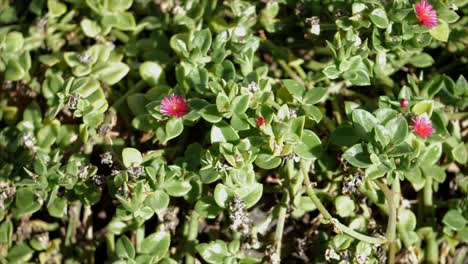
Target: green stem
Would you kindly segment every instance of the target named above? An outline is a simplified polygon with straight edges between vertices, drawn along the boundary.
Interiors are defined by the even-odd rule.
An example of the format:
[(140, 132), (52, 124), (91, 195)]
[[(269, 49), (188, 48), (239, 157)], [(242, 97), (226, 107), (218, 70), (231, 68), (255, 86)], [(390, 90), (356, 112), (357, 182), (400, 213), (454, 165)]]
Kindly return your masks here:
[(114, 234), (110, 233), (112, 232), (107, 232), (105, 235), (107, 250), (107, 255), (110, 259), (115, 253), (115, 243)]
[(275, 246), (276, 254), (277, 252), (279, 258), (281, 257), (281, 253), (282, 241), (284, 226), (287, 210), (287, 206), (289, 198), (288, 192), (284, 192), (282, 204), (280, 206), (278, 215), (278, 219), (276, 227), (274, 239), (275, 239)]
[(412, 242), (408, 236), (408, 232), (405, 228), (405, 227), (399, 224), (397, 225), (397, 229), (399, 236), (399, 237), (402, 241), (404, 245), (406, 248), (410, 248), (412, 246)]
[(313, 202), (319, 211), (323, 216), (325, 219), (326, 220), (330, 220), (333, 218), (332, 216), (324, 206), (321, 202), (320, 200), (315, 193), (314, 189), (312, 188), (307, 188), (306, 192)]
[(287, 175), (286, 184), (288, 188), (289, 193), (289, 197), (294, 197), (295, 193), (294, 188), (292, 183), (293, 179), (295, 176), (294, 161), (290, 159), (291, 160), (287, 160), (286, 165), (286, 169)]
[(189, 222), (188, 227), (188, 231), (186, 235), (186, 246), (190, 249), (189, 251), (186, 247), (185, 262), (187, 264), (193, 264), (195, 263), (195, 259), (191, 253), (193, 251), (191, 247), (195, 245), (198, 234), (199, 215), (196, 211), (192, 211)]
[(427, 224), (434, 226), (435, 224), (434, 217), (433, 196), (433, 192), (432, 188), (433, 182), (432, 176), (428, 175), (426, 175), (425, 183), (423, 191), (423, 214), (427, 220)]
[(283, 235), (284, 227), (287, 211), (288, 206), (290, 198), (290, 195), (294, 195), (294, 191), (291, 186), (290, 181), (294, 176), (294, 160), (287, 160), (286, 165), (284, 169), (286, 173), (285, 182), (288, 188), (287, 190), (283, 189), (283, 195), (282, 200), (279, 206), (278, 218), (274, 237), (275, 241), (275, 249), (279, 259), (281, 257), (282, 239)]
[(292, 70), (290, 66), (286, 63), (286, 61), (282, 59), (278, 59), (277, 61), (278, 63), (288, 75), (288, 76), (302, 84), (303, 84), (303, 80), (297, 75), (295, 71)]
[(143, 225), (136, 230), (136, 251), (139, 252), (140, 252), (141, 248), (141, 244), (143, 241), (145, 237), (145, 226)]
[(342, 122), (342, 120), (340, 112), (340, 108), (338, 104), (338, 100), (331, 100), (332, 104), (333, 114), (335, 118), (338, 125), (340, 125)]
[(304, 177), (304, 182), (307, 187), (306, 192), (321, 214), (323, 215), (324, 219), (331, 222), (337, 230), (357, 239), (368, 243), (375, 244), (383, 244), (388, 241), (384, 238), (377, 238), (365, 235), (362, 234), (340, 223), (338, 219), (332, 217), (332, 216), (325, 207), (317, 196), (314, 190), (311, 186), (309, 178), (306, 167), (301, 165), (301, 171)]
[(114, 29), (111, 31), (111, 35), (112, 35), (121, 41), (125, 43), (127, 43), (130, 39), (130, 37), (128, 36), (123, 32), (119, 30)]
[(434, 264), (438, 263), (438, 259), (439, 253), (438, 244), (436, 240), (436, 235), (437, 234), (433, 233), (428, 237), (427, 242), (426, 263), (430, 264)]
[(432, 194), (433, 196), (432, 187), (432, 177), (428, 175), (426, 175), (425, 186), (424, 184), (423, 195), (423, 200), (425, 208), (430, 207), (433, 205)]
[(418, 235), (423, 238), (426, 242), (426, 246), (425, 263), (434, 264), (438, 263), (439, 250), (437, 240), (436, 242), (437, 233), (434, 232), (432, 227), (426, 226), (427, 227), (423, 227), (418, 230)]
[(275, 108), (277, 110), (279, 110), (281, 107), (282, 106), (275, 101), (270, 100), (268, 103), (269, 104)]
[(294, 68), (299, 75), (302, 79), (306, 79), (307, 78), (307, 74), (305, 72), (302, 68), (301, 65), (304, 61), (301, 59), (297, 59), (295, 60), (290, 62), (289, 65)]
[(331, 132), (333, 132), (336, 128), (336, 127), (332, 120), (325, 115), (322, 117), (322, 121), (326, 128)]
[(398, 178), (394, 178), (392, 185), (392, 190), (390, 190), (386, 184), (377, 180), (376, 182), (379, 187), (384, 193), (386, 197), (388, 204), (388, 221), (386, 235), (387, 240), (389, 244), (389, 248), (388, 263), (391, 264), (395, 263), (396, 247), (395, 243), (396, 237), (397, 215), (397, 208), (395, 205), (395, 195), (398, 195), (400, 189), (399, 180)]
[(335, 218), (330, 219), (330, 222), (333, 223), (336, 228), (342, 232), (350, 236), (362, 241), (373, 244), (383, 244), (388, 242), (385, 238), (378, 238), (365, 235), (362, 234), (346, 226), (339, 222), (339, 220)]

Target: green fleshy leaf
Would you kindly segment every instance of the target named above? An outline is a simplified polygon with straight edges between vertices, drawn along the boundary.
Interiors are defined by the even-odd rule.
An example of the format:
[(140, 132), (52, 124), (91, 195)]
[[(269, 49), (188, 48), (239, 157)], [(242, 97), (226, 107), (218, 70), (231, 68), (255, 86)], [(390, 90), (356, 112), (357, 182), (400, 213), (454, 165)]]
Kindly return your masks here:
[(372, 165), (372, 163), (370, 159), (369, 153), (365, 152), (362, 144), (356, 144), (344, 152), (343, 156), (350, 164), (359, 168), (366, 168)]
[(435, 39), (440, 41), (447, 42), (449, 37), (450, 31), (450, 29), (448, 23), (441, 19), (438, 19), (438, 25), (434, 28), (429, 31), (430, 35)]

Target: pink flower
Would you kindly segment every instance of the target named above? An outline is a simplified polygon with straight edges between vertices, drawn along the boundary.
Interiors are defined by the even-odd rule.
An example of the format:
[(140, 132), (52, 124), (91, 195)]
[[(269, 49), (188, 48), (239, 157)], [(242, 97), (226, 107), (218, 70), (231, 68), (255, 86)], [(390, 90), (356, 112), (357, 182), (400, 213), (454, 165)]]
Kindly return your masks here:
[(415, 7), (417, 16), (419, 21), (425, 26), (429, 28), (433, 28), (433, 27), (437, 26), (437, 14), (432, 5), (427, 2), (426, 0), (422, 0), (422, 1), (418, 3), (417, 2)]
[(424, 114), (420, 116), (416, 116), (413, 120), (414, 123), (412, 129), (413, 127), (413, 132), (414, 132), (424, 139), (430, 136), (431, 136), (434, 131), (431, 121), (429, 119), (426, 114)]
[(256, 119), (256, 122), (259, 127), (265, 124), (265, 120), (264, 117), (260, 116), (259, 115)]
[(406, 109), (408, 105), (408, 101), (404, 98), (403, 97), (400, 101), (400, 104), (401, 108), (405, 109), (405, 107)]
[(182, 117), (188, 113), (189, 107), (183, 96), (177, 96), (173, 94), (171, 95), (163, 98), (161, 102), (160, 108), (160, 112), (165, 115), (168, 116)]

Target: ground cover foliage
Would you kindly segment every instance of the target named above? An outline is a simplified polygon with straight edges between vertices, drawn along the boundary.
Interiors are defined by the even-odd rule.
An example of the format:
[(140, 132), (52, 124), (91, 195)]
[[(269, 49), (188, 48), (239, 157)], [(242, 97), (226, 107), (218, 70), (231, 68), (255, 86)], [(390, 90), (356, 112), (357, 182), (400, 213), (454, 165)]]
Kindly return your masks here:
[(467, 0), (389, 1), (266, 0), (262, 1), (170, 0), (0, 0), (0, 263), (421, 263), (467, 263), (468, 222), (467, 125), (468, 85), (467, 81), (468, 9)]

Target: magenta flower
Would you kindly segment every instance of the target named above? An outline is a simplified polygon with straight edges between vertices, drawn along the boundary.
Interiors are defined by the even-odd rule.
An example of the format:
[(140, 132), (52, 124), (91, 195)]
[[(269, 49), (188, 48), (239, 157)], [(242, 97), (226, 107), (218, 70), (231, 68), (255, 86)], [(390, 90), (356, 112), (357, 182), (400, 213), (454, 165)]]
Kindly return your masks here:
[(265, 124), (265, 120), (264, 117), (260, 116), (259, 115), (256, 119), (256, 122), (259, 127)]
[(417, 16), (419, 21), (425, 26), (429, 28), (432, 28), (437, 26), (437, 14), (432, 5), (427, 2), (426, 0), (422, 0), (422, 1), (418, 3), (417, 2), (415, 7)]
[(408, 104), (408, 101), (404, 98), (403, 97), (400, 101), (400, 105), (402, 109), (403, 109), (407, 108)]
[(188, 113), (189, 108), (188, 104), (183, 96), (177, 96), (173, 94), (171, 95), (163, 98), (161, 102), (160, 108), (160, 112), (165, 115), (168, 116), (182, 117)]
[(424, 139), (430, 136), (431, 136), (434, 131), (431, 121), (429, 119), (426, 114), (424, 114), (420, 116), (416, 116), (413, 120), (413, 132), (417, 134)]

